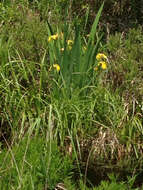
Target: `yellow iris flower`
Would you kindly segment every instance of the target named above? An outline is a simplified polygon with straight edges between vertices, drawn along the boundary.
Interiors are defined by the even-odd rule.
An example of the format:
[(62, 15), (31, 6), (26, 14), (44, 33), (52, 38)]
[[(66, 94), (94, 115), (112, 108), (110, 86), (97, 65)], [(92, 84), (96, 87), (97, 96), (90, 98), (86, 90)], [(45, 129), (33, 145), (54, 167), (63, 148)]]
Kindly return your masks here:
[(59, 36), (60, 35), (57, 34), (49, 36), (48, 41), (49, 42), (52, 40), (57, 40)]
[(107, 61), (107, 56), (106, 55), (102, 53), (98, 53), (96, 56), (96, 59), (99, 61), (103, 60), (101, 59), (106, 59)]
[(94, 68), (95, 71), (99, 70), (97, 69), (101, 67), (103, 70), (106, 70), (107, 68), (108, 59), (106, 55), (102, 53), (98, 53), (96, 56), (96, 60), (98, 61), (98, 65), (95, 67)]
[(60, 66), (57, 64), (53, 64), (53, 66), (57, 71), (58, 73), (60, 70)]
[(103, 70), (107, 69), (107, 63), (103, 61), (99, 62), (101, 66), (101, 67)]
[(96, 67), (94, 67), (94, 71), (97, 71), (100, 67), (104, 70), (108, 69), (107, 68), (107, 63), (104, 61), (100, 61)]

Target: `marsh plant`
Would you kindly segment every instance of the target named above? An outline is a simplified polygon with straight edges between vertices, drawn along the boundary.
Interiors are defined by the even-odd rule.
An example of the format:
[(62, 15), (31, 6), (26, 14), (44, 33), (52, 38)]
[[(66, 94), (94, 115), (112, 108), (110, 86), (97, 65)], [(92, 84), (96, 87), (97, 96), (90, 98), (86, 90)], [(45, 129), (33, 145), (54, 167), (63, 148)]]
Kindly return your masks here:
[(102, 35), (98, 36), (98, 31), (97, 29), (100, 16), (103, 8), (103, 3), (98, 12), (95, 20), (91, 29), (91, 32), (85, 37), (81, 37), (80, 31), (78, 26), (79, 25), (75, 24), (75, 31), (72, 35), (66, 22), (62, 31), (57, 30), (57, 33), (51, 35), (50, 26), (49, 30), (48, 47), (48, 51), (50, 59), (50, 64), (51, 66), (50, 71), (54, 70), (54, 84), (55, 82), (53, 93), (55, 93), (55, 96), (60, 98), (61, 96), (65, 98), (71, 97), (74, 93), (78, 91), (79, 95), (83, 93), (84, 94), (89, 86), (93, 85), (93, 79), (95, 72), (100, 65), (103, 70), (107, 70), (107, 57), (103, 54), (98, 54), (97, 59), (99, 62), (96, 68), (96, 58), (102, 37)]

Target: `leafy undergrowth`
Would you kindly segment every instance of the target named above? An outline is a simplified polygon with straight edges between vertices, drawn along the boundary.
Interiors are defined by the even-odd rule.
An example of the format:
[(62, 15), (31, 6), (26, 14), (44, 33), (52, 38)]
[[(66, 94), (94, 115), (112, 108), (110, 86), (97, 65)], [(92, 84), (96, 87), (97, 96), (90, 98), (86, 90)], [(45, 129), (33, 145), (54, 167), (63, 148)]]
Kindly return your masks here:
[[(67, 15), (65, 15), (65, 22), (62, 21), (63, 15), (63, 8), (56, 1), (50, 4), (50, 1), (40, 1), (32, 2), (24, 1), (19, 4), (19, 1), (11, 2), (7, 1), (0, 4), (0, 9), (2, 14), (0, 14), (0, 143), (1, 147), (0, 158), (0, 189), (69, 189), (107, 189), (142, 189), (143, 157), (143, 85), (142, 81), (143, 77), (143, 40), (142, 25), (135, 29), (131, 29), (125, 33), (117, 33), (102, 41), (103, 36), (101, 31), (98, 27), (99, 20), (103, 7), (101, 5), (89, 34), (85, 34), (85, 27), (80, 31), (83, 25), (79, 26), (78, 21), (74, 21), (69, 10), (75, 4), (70, 4), (67, 8)], [(88, 24), (85, 20), (84, 26)], [(66, 7), (66, 3), (62, 5)]]

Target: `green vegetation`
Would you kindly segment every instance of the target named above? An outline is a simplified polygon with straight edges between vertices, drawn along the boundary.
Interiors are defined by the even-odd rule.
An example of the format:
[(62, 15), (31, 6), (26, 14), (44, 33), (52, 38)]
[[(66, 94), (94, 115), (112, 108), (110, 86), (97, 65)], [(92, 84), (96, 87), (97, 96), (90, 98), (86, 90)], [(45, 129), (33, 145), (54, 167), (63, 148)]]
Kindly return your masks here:
[[(143, 85), (143, 36), (140, 11), (135, 8), (142, 1), (133, 1), (128, 5), (126, 0), (121, 4), (117, 1), (88, 1), (61, 0), (57, 1), (44, 0), (34, 1), (30, 0), (12, 1), (6, 1), (0, 2), (0, 164), (0, 189), (5, 190), (49, 189), (88, 190), (143, 189), (142, 175), (143, 171)], [(126, 19), (121, 28), (120, 21), (130, 15), (130, 22), (126, 26)], [(127, 5), (128, 14), (123, 11)], [(116, 19), (119, 23), (114, 25)], [(107, 14), (112, 13), (111, 17)]]

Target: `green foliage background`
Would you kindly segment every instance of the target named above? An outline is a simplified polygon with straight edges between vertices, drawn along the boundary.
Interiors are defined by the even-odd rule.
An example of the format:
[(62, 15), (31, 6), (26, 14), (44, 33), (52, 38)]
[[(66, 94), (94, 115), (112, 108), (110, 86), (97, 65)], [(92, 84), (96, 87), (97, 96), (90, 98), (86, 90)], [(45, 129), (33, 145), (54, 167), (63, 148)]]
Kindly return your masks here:
[[(142, 0), (121, 1), (113, 0), (104, 1), (103, 11), (101, 6), (103, 1), (95, 0), (87, 1), (61, 0), (55, 1), (41, 0), (35, 1), (19, 0), (7, 1), (0, 2), (0, 164), (0, 189), (53, 189), (61, 185), (70, 190), (81, 189), (142, 189), (142, 179), (143, 165), (142, 161), (143, 137), (143, 55)], [(97, 53), (103, 53), (108, 57), (107, 70), (99, 69), (95, 72), (94, 67), (99, 66), (96, 57)], [(48, 38), (54, 34), (61, 35), (63, 32), (63, 37), (49, 43)], [(54, 69), (53, 64), (59, 64), (61, 69), (59, 73)], [(67, 40), (72, 40), (73, 44), (70, 49), (67, 44)]]

